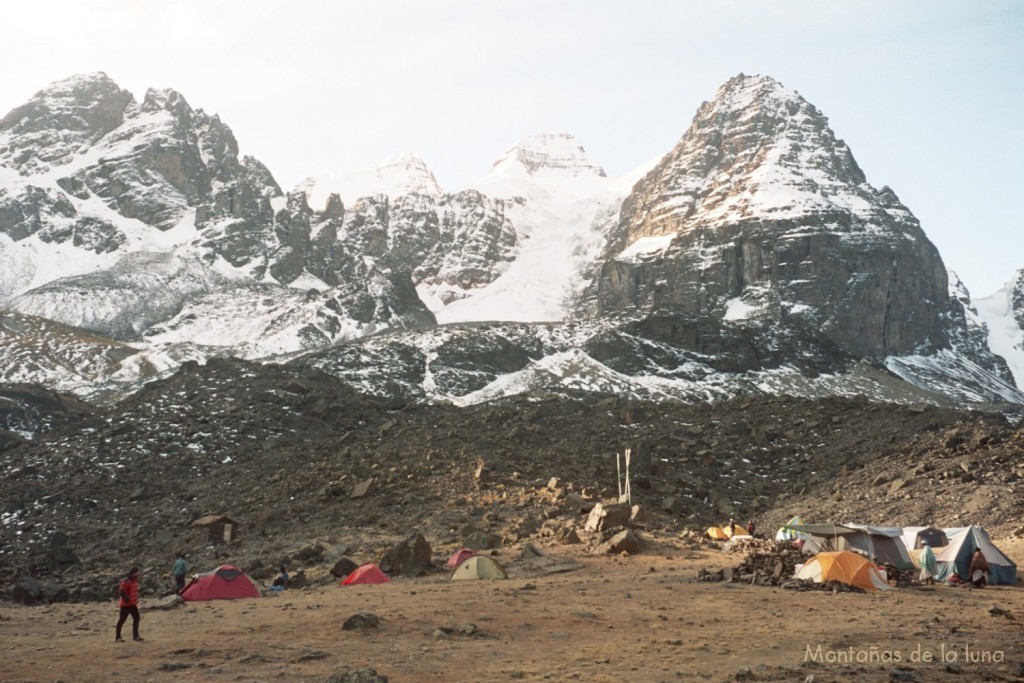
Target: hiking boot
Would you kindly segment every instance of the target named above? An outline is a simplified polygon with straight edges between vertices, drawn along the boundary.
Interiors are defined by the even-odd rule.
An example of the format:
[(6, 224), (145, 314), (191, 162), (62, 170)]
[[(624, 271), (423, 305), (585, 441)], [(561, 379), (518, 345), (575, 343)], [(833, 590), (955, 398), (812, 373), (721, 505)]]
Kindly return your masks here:
[(115, 639), (115, 643), (122, 643), (126, 641), (122, 638), (123, 637), (118, 636)]
[(133, 637), (133, 640), (137, 642), (144, 642), (144, 639), (141, 637), (135, 636), (137, 637)]

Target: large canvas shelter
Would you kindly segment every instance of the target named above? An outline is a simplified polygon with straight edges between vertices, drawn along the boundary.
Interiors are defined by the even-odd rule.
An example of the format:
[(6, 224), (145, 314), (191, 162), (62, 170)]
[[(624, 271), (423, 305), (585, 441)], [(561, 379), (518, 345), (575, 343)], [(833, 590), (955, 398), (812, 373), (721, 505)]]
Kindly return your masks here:
[(920, 549), (925, 542), (934, 550), (948, 545), (949, 541), (946, 532), (939, 528), (927, 526), (921, 527), (916, 526), (914, 527), (904, 527), (902, 535), (902, 539), (908, 550)]
[(856, 551), (870, 558), (876, 558), (881, 562), (891, 564), (901, 569), (913, 569), (913, 562), (900, 537), (891, 535), (899, 529), (862, 526), (823, 524), (804, 525), (793, 525), (787, 528), (807, 535), (803, 549), (809, 553), (843, 551)]
[(257, 587), (243, 571), (232, 565), (224, 565), (210, 572), (196, 575), (180, 594), (185, 601), (202, 601), (218, 599), (233, 599), (259, 597), (260, 593)]
[(937, 568), (937, 579), (946, 580), (956, 571), (963, 578), (968, 578), (971, 561), (975, 549), (980, 548), (989, 565), (988, 581), (992, 584), (1015, 584), (1017, 580), (1017, 566), (992, 542), (986, 531), (981, 526), (969, 526), (950, 538), (950, 543), (936, 554)]

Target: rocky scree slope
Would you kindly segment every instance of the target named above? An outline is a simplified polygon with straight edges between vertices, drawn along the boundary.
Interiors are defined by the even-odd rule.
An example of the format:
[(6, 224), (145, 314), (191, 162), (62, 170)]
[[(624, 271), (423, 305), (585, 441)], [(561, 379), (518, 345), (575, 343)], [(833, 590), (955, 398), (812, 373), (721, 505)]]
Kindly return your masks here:
[[(927, 490), (923, 480), (906, 489), (923, 497), (922, 522), (954, 523), (964, 496), (993, 482), (1005, 487), (1005, 506), (977, 508), (970, 519), (1003, 533), (1020, 513), (1020, 481), (1010, 476), (1022, 466), (1024, 435), (997, 418), (927, 407), (903, 407), (836, 398), (813, 401), (779, 398), (742, 399), (713, 405), (634, 401), (589, 393), (566, 397), (520, 397), (464, 408), (369, 400), (330, 376), (308, 368), (263, 365), (237, 360), (215, 360), (202, 367), (187, 362), (175, 376), (154, 382), (117, 406), (3, 451), (0, 500), (0, 584), (6, 592), (21, 576), (36, 576), (52, 594), (82, 599), (102, 595), (126, 562), (143, 565), (147, 594), (162, 592), (161, 577), (177, 549), (187, 548), (197, 569), (231, 561), (262, 577), (283, 560), (297, 567), (333, 561), (331, 548), (345, 545), (358, 561), (375, 560), (387, 543), (415, 531), (425, 534), (440, 557), (479, 530), (499, 544), (540, 537), (557, 538), (583, 523), (587, 506), (615, 494), (615, 453), (631, 447), (634, 499), (651, 513), (651, 527), (670, 530), (716, 522), (730, 515), (774, 523), (780, 498), (786, 509), (817, 510), (836, 480), (846, 501), (879, 491), (876, 475), (946, 458), (949, 448), (983, 468), (972, 479)], [(206, 514), (227, 514), (240, 524), (240, 541), (214, 547), (188, 523)], [(870, 520), (885, 514), (877, 501)], [(953, 447), (947, 435), (962, 434)]]

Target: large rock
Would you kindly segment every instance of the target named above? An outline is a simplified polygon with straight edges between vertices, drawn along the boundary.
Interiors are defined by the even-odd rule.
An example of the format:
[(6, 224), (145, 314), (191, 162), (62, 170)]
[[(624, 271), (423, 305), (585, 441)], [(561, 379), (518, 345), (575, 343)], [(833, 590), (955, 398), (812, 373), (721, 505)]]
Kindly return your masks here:
[(632, 531), (628, 529), (620, 532), (598, 547), (598, 552), (604, 554), (618, 554), (624, 552), (631, 554), (637, 554), (640, 550), (640, 542), (638, 537)]
[(423, 575), (432, 568), (432, 550), (430, 545), (421, 534), (414, 534), (385, 552), (378, 564), (382, 571), (392, 576), (401, 575), (408, 577), (413, 577)]
[(23, 576), (16, 581), (11, 594), (12, 599), (17, 602), (27, 605), (35, 604), (43, 599), (43, 590), (39, 582), (30, 576)]
[(627, 504), (614, 504), (606, 505), (598, 502), (592, 509), (585, 525), (585, 531), (591, 532), (611, 529), (628, 525), (632, 514), (632, 508)]
[(341, 673), (331, 675), (326, 681), (326, 683), (388, 683), (388, 677), (380, 674), (374, 669), (366, 667), (361, 669), (348, 671)]
[(337, 578), (343, 579), (358, 568), (358, 565), (352, 560), (346, 557), (343, 557), (334, 564), (330, 570), (330, 573)]

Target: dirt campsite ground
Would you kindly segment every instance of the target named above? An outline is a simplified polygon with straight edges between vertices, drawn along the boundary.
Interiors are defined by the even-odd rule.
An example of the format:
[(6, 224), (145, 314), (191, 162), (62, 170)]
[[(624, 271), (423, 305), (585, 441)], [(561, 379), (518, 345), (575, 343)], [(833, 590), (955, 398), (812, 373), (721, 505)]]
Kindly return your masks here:
[[(114, 603), (0, 607), (0, 681), (308, 681), (375, 680), (355, 677), (356, 670), (370, 668), (393, 683), (461, 680), (594, 681), (763, 680), (767, 681), (1024, 680), (1024, 588), (992, 587), (982, 590), (918, 587), (871, 594), (796, 591), (734, 583), (697, 582), (698, 569), (736, 565), (743, 557), (711, 549), (690, 549), (675, 536), (649, 537), (643, 553), (633, 556), (567, 555), (566, 545), (549, 548), (562, 559), (580, 563), (573, 571), (525, 576), (516, 571), (514, 548), (501, 551), (514, 577), (507, 581), (446, 582), (443, 573), (371, 586), (339, 588), (336, 582), (254, 599), (190, 603), (168, 610), (143, 609), (142, 642), (113, 643)], [(379, 617), (380, 628), (343, 630), (343, 621), (363, 610)], [(1024, 539), (995, 539), (1017, 563), (1024, 561)]]

